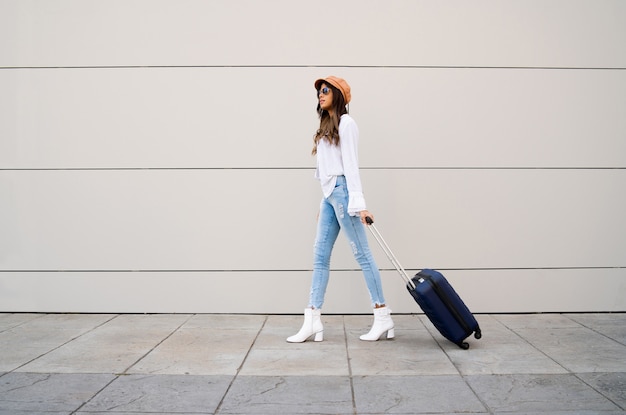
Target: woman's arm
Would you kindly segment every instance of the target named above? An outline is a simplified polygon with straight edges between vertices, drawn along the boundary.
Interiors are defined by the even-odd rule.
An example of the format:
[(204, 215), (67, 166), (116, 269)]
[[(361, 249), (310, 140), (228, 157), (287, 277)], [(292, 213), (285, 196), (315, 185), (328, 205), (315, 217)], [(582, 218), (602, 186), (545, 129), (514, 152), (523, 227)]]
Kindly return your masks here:
[(348, 116), (344, 116), (341, 120), (339, 129), (343, 168), (346, 179), (349, 196), (348, 213), (352, 216), (357, 216), (362, 211), (366, 211), (366, 205), (361, 184), (358, 159), (358, 145), (359, 133), (357, 125), (352, 118)]

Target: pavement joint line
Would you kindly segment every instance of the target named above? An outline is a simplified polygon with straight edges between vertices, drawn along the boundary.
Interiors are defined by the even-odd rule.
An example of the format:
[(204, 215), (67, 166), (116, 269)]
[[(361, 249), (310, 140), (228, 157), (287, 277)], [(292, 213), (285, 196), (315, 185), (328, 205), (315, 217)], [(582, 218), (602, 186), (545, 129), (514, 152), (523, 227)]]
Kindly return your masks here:
[(14, 326), (8, 327), (2, 330), (0, 330), (0, 334), (14, 329), (38, 319), (39, 319), (46, 315), (44, 314), (40, 314), (36, 317), (30, 320), (25, 320), (21, 322), (20, 322)]
[[(113, 379), (109, 382), (102, 388), (96, 392), (93, 396), (81, 404), (77, 409), (70, 413), (70, 415), (74, 415), (90, 402), (113, 383), (122, 376), (128, 376), (128, 370), (129, 370), (153, 351), (165, 341), (169, 338), (175, 333), (196, 314), (190, 314), (184, 322), (183, 322), (148, 351), (140, 357), (126, 369), (120, 373), (113, 373)], [(117, 315), (103, 323), (100, 326), (107, 323), (120, 316), (118, 313)]]
[[(87, 334), (101, 327), (119, 316), (117, 314), (109, 319), (76, 336), (57, 346), (45, 352), (22, 364), (3, 374), (0, 374), (0, 378), (1, 377), (14, 372), (36, 360), (66, 345)], [(17, 326), (14, 327), (19, 327), (21, 324)]]
[[(560, 367), (569, 374), (576, 374), (570, 369), (569, 369), (555, 359), (530, 341), (521, 335), (514, 329), (508, 326), (504, 323), (496, 318), (495, 319), (496, 321), (507, 329), (511, 332), (521, 340), (530, 346), (538, 352), (543, 355), (550, 360)], [(575, 322), (578, 324), (580, 323)]]
[(352, 369), (351, 364), (351, 359), (349, 351), (348, 340), (348, 335), (345, 322), (345, 314), (342, 318), (344, 337), (344, 342), (346, 350), (347, 363), (348, 367), (349, 382), (350, 384), (353, 413), (355, 415), (357, 415), (356, 396), (355, 398), (354, 382)]
[(238, 377), (254, 346), (266, 324), (268, 319), (268, 315), (265, 315), (264, 319), (252, 342), (240, 364), (237, 368), (235, 374), (232, 378), (229, 384), (216, 407), (214, 414), (219, 414), (224, 401), (225, 400), (235, 381)]
[(595, 333), (604, 337), (611, 341), (612, 341), (622, 346), (626, 346), (626, 344), (621, 342), (617, 340), (612, 337), (605, 334), (596, 329), (574, 319), (570, 316), (565, 315), (563, 316), (567, 318), (571, 321), (581, 326), (594, 332)]
[(580, 375), (580, 373), (574, 373), (574, 376), (584, 384), (602, 396), (609, 401), (622, 410), (626, 410), (626, 407), (623, 407), (608, 395), (599, 390), (591, 384), (585, 381)]
[(468, 381), (468, 376), (463, 374), (460, 368), (450, 356), (450, 355), (440, 340), (437, 340), (436, 334), (429, 329), (422, 319), (418, 318), (418, 319), (435, 341), (441, 350), (455, 369), (458, 375), (463, 381), (469, 389), (474, 395), (477, 400), (482, 404), (485, 410), (489, 415), (494, 413), (485, 400), (481, 398), (480, 394), (475, 390)]
[(122, 375), (118, 374), (115, 374), (113, 378), (108, 382), (92, 396), (84, 402), (77, 407), (79, 408), (77, 408), (70, 413), (70, 415), (74, 415), (101, 393), (106, 389)]
[(190, 319), (197, 314), (190, 314), (182, 323), (149, 350), (141, 356), (133, 363), (123, 371), (119, 375), (127, 375), (129, 370), (137, 364), (151, 353), (157, 348), (174, 334), (179, 331), (181, 327), (185, 325)]

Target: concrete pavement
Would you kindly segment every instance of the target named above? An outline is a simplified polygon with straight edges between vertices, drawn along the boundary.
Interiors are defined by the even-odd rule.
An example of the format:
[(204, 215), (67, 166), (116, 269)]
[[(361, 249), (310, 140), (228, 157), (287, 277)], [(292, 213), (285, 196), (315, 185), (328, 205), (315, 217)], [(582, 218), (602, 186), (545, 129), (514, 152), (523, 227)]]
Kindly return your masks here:
[(344, 414), (626, 414), (626, 314), (576, 314), (476, 315), (484, 334), (481, 340), (470, 339), (470, 350), (462, 350), (441, 337), (423, 315), (394, 315), (396, 339), (365, 343), (357, 338), (368, 330), (373, 317), (358, 315), (324, 315), (325, 339), (320, 343), (289, 344), (284, 339), (298, 330), (303, 317), (284, 315), (216, 315), (198, 314), (122, 315), (102, 314), (4, 314), (0, 314), (0, 415), (78, 414), (82, 415), (179, 414)]

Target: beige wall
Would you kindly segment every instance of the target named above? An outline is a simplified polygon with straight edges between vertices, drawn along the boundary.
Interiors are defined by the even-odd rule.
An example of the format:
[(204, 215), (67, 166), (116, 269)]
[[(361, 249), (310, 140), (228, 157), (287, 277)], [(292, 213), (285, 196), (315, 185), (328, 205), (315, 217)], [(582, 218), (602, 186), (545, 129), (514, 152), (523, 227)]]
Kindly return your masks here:
[[(298, 313), (307, 302), (316, 209), (322, 193), (313, 177), (314, 160), (309, 154), (316, 123), (313, 79), (333, 73), (348, 79), (354, 91), (350, 110), (361, 131), (360, 159), (366, 198), (381, 231), (407, 270), (429, 267), (443, 270), (474, 312), (626, 311), (626, 29), (626, 3), (619, 1), (481, 1), (477, 2), (375, 1), (314, 2), (309, 5), (291, 1), (55, 1), (0, 0), (0, 311)], [(369, 301), (360, 273), (342, 237), (336, 248), (325, 310), (332, 313), (368, 313)], [(397, 312), (418, 311), (382, 252), (375, 246), (389, 305)]]

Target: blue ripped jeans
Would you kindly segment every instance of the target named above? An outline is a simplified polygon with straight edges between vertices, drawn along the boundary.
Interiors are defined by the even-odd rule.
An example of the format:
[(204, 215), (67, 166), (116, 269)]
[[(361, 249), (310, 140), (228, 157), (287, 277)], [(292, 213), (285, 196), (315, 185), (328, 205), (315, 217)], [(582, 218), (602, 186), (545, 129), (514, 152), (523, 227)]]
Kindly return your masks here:
[(370, 295), (373, 308), (377, 304), (385, 304), (379, 270), (369, 248), (365, 227), (361, 222), (359, 216), (348, 216), (348, 193), (345, 176), (338, 176), (335, 188), (330, 196), (321, 200), (314, 251), (314, 266), (310, 296), (309, 306), (318, 309), (322, 307), (329, 279), (331, 254), (335, 242), (342, 228), (350, 244), (353, 253), (363, 272)]

